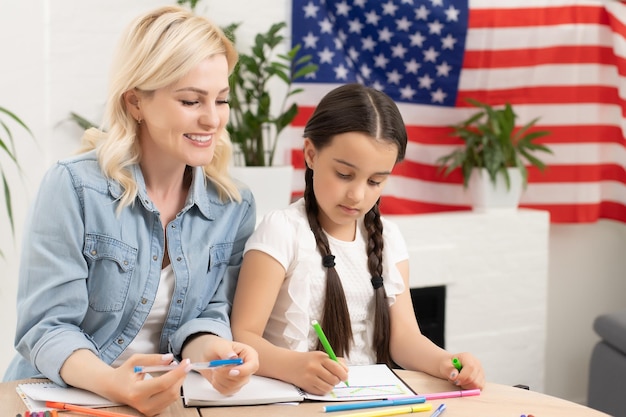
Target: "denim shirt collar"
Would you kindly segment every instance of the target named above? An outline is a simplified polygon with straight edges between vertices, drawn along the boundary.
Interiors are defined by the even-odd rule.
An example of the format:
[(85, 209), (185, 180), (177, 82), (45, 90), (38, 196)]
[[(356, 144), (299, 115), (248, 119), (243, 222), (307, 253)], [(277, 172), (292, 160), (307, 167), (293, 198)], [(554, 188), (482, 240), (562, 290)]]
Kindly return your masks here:
[[(206, 179), (202, 167), (192, 167), (192, 184), (184, 206), (180, 213), (183, 213), (190, 209), (193, 205), (197, 206), (199, 211), (209, 220), (213, 220), (214, 218), (211, 212), (211, 208), (209, 194), (205, 184)], [(139, 164), (134, 164), (130, 166), (130, 170), (136, 182), (138, 190), (137, 198), (146, 209), (152, 212), (158, 211), (150, 199), (147, 193), (144, 177)], [(123, 191), (121, 184), (109, 178), (108, 183), (109, 191), (114, 199), (119, 199)]]

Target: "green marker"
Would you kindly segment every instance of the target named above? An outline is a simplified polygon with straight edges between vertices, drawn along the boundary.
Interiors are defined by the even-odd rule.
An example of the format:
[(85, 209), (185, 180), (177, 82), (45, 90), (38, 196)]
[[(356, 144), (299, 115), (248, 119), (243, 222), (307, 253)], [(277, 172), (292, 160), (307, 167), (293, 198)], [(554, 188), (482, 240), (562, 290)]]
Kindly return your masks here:
[[(311, 323), (320, 341), (326, 352), (333, 361), (339, 362), (329, 342), (320, 325), (315, 319)], [(349, 387), (348, 381), (344, 381), (345, 385)]]
[(455, 357), (452, 360), (453, 366), (460, 372), (462, 368), (462, 365), (459, 359)]

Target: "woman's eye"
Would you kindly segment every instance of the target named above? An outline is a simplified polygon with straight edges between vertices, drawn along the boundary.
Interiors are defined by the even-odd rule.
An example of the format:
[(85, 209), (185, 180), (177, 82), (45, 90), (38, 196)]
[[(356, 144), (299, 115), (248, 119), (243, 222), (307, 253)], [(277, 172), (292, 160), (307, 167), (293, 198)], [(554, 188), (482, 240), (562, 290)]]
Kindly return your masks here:
[(379, 186), (381, 183), (381, 181), (379, 181), (369, 180), (370, 185), (377, 186)]
[(337, 176), (342, 179), (346, 179), (350, 178), (350, 175), (346, 174), (343, 174), (339, 172), (337, 172)]
[(185, 106), (191, 106), (195, 105), (199, 103), (198, 101), (195, 101), (181, 100), (181, 103)]
[(222, 100), (217, 100), (217, 104), (224, 104), (228, 105), (230, 101), (228, 100), (230, 99), (220, 99)]

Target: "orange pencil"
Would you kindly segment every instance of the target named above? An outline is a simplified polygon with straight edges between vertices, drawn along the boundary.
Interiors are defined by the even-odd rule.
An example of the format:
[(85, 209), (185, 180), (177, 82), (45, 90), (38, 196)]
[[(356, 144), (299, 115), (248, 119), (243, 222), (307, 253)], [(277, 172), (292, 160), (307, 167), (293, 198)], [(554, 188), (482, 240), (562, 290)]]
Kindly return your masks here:
[(79, 406), (71, 404), (56, 402), (46, 401), (46, 407), (74, 411), (89, 415), (101, 417), (135, 417), (128, 414), (119, 413), (108, 411), (101, 409), (97, 409), (86, 407)]

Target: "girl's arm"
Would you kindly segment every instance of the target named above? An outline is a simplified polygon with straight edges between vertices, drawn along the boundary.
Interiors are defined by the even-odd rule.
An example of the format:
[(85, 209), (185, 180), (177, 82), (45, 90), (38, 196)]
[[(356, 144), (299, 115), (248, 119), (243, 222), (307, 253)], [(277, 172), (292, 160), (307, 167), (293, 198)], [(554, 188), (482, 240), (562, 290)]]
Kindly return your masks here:
[[(404, 292), (397, 295), (395, 303), (390, 307), (391, 335), (390, 347), (392, 359), (403, 368), (427, 373), (436, 377), (449, 380), (453, 383), (467, 389), (484, 387), (484, 373), (480, 363), (471, 353), (461, 353), (454, 355), (441, 348), (421, 333), (415, 315), (410, 295), (409, 282), (409, 263), (407, 259), (397, 264), (398, 269), (402, 275), (405, 286)], [(460, 359), (463, 366), (462, 373), (458, 372), (451, 362), (454, 357)]]
[(231, 322), (234, 339), (251, 346), (258, 351), (260, 364), (258, 374), (289, 382), (311, 393), (322, 394), (329, 392), (337, 383), (348, 379), (347, 370), (343, 365), (332, 360), (323, 352), (296, 352), (276, 346), (263, 338), (264, 331), (285, 277), (285, 269), (278, 261), (266, 253), (256, 250), (250, 250), (245, 254), (234, 299)]

